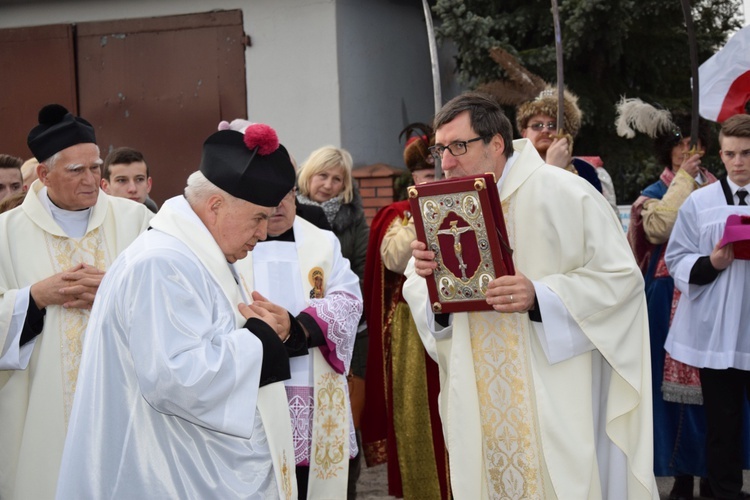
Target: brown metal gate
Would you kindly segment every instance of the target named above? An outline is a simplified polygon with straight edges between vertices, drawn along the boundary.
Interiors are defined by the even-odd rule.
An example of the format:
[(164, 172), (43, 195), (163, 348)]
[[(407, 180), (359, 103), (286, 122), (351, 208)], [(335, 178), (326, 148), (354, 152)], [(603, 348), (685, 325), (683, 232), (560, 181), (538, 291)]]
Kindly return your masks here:
[[(9, 152), (26, 157), (30, 155), (25, 145), (26, 135), (35, 122), (38, 109), (48, 102), (60, 102), (90, 121), (95, 126), (102, 157), (114, 147), (129, 146), (144, 152), (154, 180), (151, 196), (158, 202), (181, 192), (188, 174), (198, 168), (202, 142), (216, 127), (220, 120), (244, 117), (246, 113), (244, 38), (241, 10), (232, 10), (179, 16), (82, 23), (75, 26), (54, 26), (30, 28), (26, 38), (7, 45), (3, 36), (18, 40), (25, 30), (0, 30), (0, 64), (20, 64), (21, 53), (27, 62), (48, 52), (46, 46), (31, 40), (39, 30), (59, 31), (69, 29), (68, 47), (75, 45), (75, 55), (51, 70), (49, 66), (32, 83), (5, 71), (0, 86), (0, 111), (7, 106), (16, 106), (11, 116), (23, 116), (23, 123), (7, 141), (0, 128), (0, 152)], [(62, 45), (60, 39), (49, 36), (48, 44)], [(78, 92), (62, 93), (71, 86), (70, 79)], [(68, 81), (55, 79), (58, 73), (69, 76)], [(22, 91), (26, 93), (19, 99), (9, 97)]]
[(37, 115), (40, 108), (45, 104), (56, 102), (65, 106), (69, 109), (77, 109), (74, 44), (73, 30), (71, 25), (51, 25), (39, 27), (0, 30), (0, 153), (10, 154), (27, 159), (31, 154), (26, 144), (27, 133), (37, 124)]

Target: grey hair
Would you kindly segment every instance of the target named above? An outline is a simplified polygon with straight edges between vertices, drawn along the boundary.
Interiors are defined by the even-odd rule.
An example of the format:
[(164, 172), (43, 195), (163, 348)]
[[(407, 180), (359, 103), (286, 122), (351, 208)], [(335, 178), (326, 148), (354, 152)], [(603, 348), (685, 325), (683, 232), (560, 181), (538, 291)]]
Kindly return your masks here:
[(216, 195), (221, 195), (229, 200), (235, 200), (235, 197), (218, 187), (206, 178), (204, 174), (200, 171), (194, 171), (188, 178), (184, 194), (188, 202), (193, 205), (207, 199), (211, 196)]
[(54, 154), (50, 157), (43, 161), (42, 161), (38, 163), (42, 163), (47, 167), (48, 171), (51, 171), (54, 167), (56, 163), (59, 158), (60, 153), (58, 150), (58, 152)]
[[(45, 160), (38, 163), (43, 164), (47, 167), (48, 171), (50, 171), (55, 167), (60, 155), (62, 150), (57, 152)], [(97, 151), (97, 155), (100, 155), (100, 149), (98, 145), (94, 144)], [(100, 163), (101, 165), (101, 160)]]

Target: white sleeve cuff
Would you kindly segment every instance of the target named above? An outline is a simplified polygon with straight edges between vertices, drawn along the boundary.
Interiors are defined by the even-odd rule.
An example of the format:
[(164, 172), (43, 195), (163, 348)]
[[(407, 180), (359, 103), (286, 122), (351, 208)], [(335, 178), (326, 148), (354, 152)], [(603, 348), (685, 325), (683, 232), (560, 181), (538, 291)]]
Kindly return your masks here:
[(595, 349), (595, 347), (573, 319), (558, 296), (541, 282), (533, 282), (537, 299), (542, 316), (543, 322), (532, 322), (534, 328), (549, 362), (553, 364), (572, 358), (578, 355)]
[(435, 321), (435, 315), (429, 307), (426, 308), (427, 324), (430, 331), (436, 340), (442, 340), (448, 338), (452, 335), (452, 328), (453, 316), (451, 313), (449, 316), (449, 323), (447, 327), (443, 327)]
[(0, 370), (24, 370), (28, 365), (37, 337), (27, 343), (23, 346), (19, 346), (20, 338), (28, 309), (30, 297), (30, 286), (21, 289), (16, 292), (13, 312), (6, 338), (0, 354)]

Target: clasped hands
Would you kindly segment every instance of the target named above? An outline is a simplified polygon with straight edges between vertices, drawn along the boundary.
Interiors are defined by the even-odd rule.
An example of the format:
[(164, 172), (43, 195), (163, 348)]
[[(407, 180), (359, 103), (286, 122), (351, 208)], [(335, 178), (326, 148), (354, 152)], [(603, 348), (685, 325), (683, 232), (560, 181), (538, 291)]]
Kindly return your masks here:
[(69, 269), (51, 276), (31, 286), (30, 293), (38, 308), (43, 309), (50, 305), (60, 305), (66, 308), (91, 309), (98, 288), (104, 276), (105, 272), (83, 262)]
[[(514, 275), (501, 276), (489, 282), (486, 294), (486, 301), (496, 311), (503, 313), (522, 313), (527, 312), (533, 308), (535, 303), (535, 290), (532, 282), (522, 274), (518, 272)], [(429, 277), (437, 267), (434, 252), (427, 250), (426, 244), (416, 240), (411, 243), (412, 254), (415, 259), (415, 269), (417, 274), (425, 278)]]
[(238, 307), (240, 312), (246, 319), (255, 318), (262, 320), (274, 329), (280, 340), (284, 342), (289, 338), (291, 330), (291, 323), (288, 311), (284, 308), (276, 304), (271, 302), (258, 292), (254, 290), (251, 295), (253, 300), (251, 304), (240, 303)]

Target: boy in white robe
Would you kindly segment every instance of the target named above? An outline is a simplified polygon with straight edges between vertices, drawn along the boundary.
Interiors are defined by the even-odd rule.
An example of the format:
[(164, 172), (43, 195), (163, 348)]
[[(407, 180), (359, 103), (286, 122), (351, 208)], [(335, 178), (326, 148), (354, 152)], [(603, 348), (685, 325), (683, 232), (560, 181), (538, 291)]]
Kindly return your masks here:
[(184, 195), (168, 200), (151, 222), (152, 229), (141, 236), (116, 261), (102, 284), (87, 332), (77, 391), (63, 457), (57, 498), (296, 498), (291, 427), (283, 381), (290, 377), (288, 356), (283, 343), (290, 336), (288, 319), (275, 317), (251, 290), (252, 270), (243, 259), (265, 235), (269, 216), (295, 181), (288, 154), (269, 127), (257, 124), (252, 132), (218, 131), (205, 141), (200, 169), (189, 177)]
[(728, 215), (750, 216), (749, 198), (750, 182), (750, 115), (735, 115), (723, 123), (719, 138), (722, 159), (727, 171), (727, 177), (691, 194), (680, 208), (668, 245), (665, 258), (670, 273), (682, 293), (665, 346), (674, 359), (699, 368), (707, 427), (706, 446), (708, 478), (715, 498), (745, 498), (742, 488), (742, 402), (750, 393), (750, 262), (735, 258), (734, 243), (723, 244), (722, 240)]

